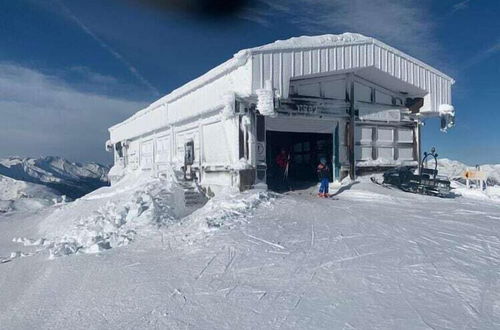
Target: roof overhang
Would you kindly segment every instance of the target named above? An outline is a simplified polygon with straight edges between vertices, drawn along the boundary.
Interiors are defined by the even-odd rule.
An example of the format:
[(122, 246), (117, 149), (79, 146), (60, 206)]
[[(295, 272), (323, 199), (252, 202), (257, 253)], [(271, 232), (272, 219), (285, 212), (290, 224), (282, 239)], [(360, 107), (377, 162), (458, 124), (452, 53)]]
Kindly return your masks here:
[(340, 35), (329, 35), (293, 38), (239, 52), (239, 56), (247, 55), (252, 57), (252, 72), (253, 90), (263, 88), (265, 81), (269, 80), (282, 97), (288, 97), (290, 80), (352, 72), (367, 80), (377, 83), (395, 92), (401, 92), (414, 97), (426, 97), (426, 111), (438, 113), (440, 104), (451, 104), (451, 87), (454, 82), (452, 78), (417, 59), (406, 54), (375, 39), (358, 34), (345, 33)]

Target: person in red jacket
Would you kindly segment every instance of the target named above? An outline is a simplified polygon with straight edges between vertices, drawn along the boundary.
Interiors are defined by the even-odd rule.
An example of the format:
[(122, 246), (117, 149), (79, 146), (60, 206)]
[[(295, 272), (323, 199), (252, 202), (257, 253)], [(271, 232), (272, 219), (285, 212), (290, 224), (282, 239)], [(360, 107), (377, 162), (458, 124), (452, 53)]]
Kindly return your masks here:
[(280, 152), (277, 156), (276, 159), (276, 163), (279, 169), (282, 176), (282, 182), (285, 187), (283, 188), (290, 190), (291, 190), (291, 186), (288, 179), (288, 174), (290, 162), (290, 156), (288, 152), (287, 152), (285, 148), (282, 148)]
[(277, 155), (276, 159), (276, 163), (280, 169), (285, 170), (288, 164), (289, 160), (289, 156), (287, 152), (283, 147), (278, 155)]

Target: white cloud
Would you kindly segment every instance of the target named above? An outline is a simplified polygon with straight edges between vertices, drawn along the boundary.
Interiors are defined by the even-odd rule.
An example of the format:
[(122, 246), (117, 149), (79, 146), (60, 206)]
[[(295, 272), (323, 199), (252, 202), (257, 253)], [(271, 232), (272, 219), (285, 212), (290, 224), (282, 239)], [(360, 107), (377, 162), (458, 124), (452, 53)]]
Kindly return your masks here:
[(470, 0), (462, 0), (464, 1), (460, 1), (452, 6), (452, 13), (457, 12), (455, 11), (463, 10), (469, 7)]
[(84, 66), (74, 66), (69, 69), (69, 73), (75, 74), (85, 79), (87, 82), (99, 84), (110, 84), (114, 85), (119, 84), (118, 80), (114, 77), (95, 72)]
[[(66, 157), (75, 161), (94, 160), (102, 162), (110, 161), (110, 157), (104, 150), (104, 143), (108, 137), (107, 128), (112, 125), (126, 118), (144, 106), (145, 103), (80, 90), (61, 78), (11, 63), (0, 63), (0, 158), (10, 155), (33, 156), (55, 155)], [(97, 74), (88, 74), (96, 79), (104, 79), (108, 85), (111, 78)], [(95, 79), (88, 84), (96, 84)]]
[(356, 32), (375, 37), (394, 46), (417, 56), (430, 57), (437, 47), (433, 37), (433, 19), (422, 1), (410, 0), (406, 1), (394, 0), (299, 0), (292, 1), (282, 0), (259, 0), (256, 6), (244, 14), (243, 18), (259, 22), (264, 21), (271, 25), (273, 15), (283, 15), (305, 32), (313, 34), (324, 33)]

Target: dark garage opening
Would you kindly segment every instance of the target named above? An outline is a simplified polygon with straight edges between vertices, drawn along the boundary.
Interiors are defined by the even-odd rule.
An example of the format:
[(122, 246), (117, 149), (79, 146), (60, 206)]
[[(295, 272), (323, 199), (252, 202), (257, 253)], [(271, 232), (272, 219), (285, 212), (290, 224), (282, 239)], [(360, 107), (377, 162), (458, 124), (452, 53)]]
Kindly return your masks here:
[(303, 133), (270, 131), (266, 131), (266, 138), (267, 151), (266, 160), (268, 166), (267, 177), (267, 181), (268, 187), (272, 190), (278, 191), (289, 190), (283, 183), (283, 174), (275, 160), (283, 147), (290, 155), (289, 174), (289, 179), (292, 189), (304, 189), (313, 186), (319, 181), (316, 172), (316, 168), (322, 157), (326, 158), (329, 168), (332, 169), (333, 138), (333, 134), (313, 133)]

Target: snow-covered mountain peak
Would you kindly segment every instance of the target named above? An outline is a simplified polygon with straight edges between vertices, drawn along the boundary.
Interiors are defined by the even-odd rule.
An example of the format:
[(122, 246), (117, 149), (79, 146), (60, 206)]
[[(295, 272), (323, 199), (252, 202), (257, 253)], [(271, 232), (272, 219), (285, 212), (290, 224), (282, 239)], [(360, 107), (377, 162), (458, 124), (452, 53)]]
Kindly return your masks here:
[(48, 186), (59, 192), (72, 198), (76, 198), (86, 194), (91, 191), (103, 186), (108, 185), (107, 174), (109, 167), (94, 163), (74, 163), (60, 157), (51, 156), (36, 158), (14, 156), (6, 158), (0, 160), (0, 174), (16, 180), (24, 181)]

